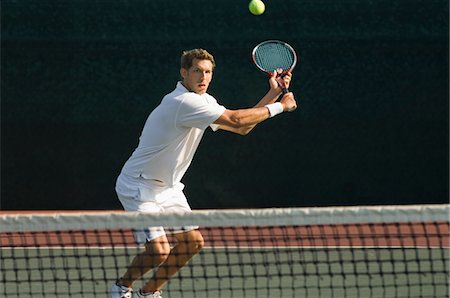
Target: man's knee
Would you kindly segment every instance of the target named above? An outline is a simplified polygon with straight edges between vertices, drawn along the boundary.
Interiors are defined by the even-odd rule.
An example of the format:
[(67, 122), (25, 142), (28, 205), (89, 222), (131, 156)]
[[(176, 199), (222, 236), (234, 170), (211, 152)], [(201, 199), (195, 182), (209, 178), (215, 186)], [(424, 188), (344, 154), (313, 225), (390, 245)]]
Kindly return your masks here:
[(199, 252), (204, 246), (204, 240), (202, 235), (200, 234), (202, 233), (198, 233), (198, 235), (193, 239), (192, 243), (192, 247), (195, 252)]
[(184, 247), (185, 247), (187, 253), (190, 254), (195, 254), (199, 252), (204, 246), (204, 241), (203, 237), (199, 231), (197, 230), (193, 230), (188, 232), (184, 233), (178, 237), (177, 236), (179, 243), (180, 244)]
[(154, 264), (160, 264), (165, 261), (168, 257), (170, 253), (170, 245), (167, 240), (161, 241), (154, 241), (148, 242), (145, 246), (145, 254), (150, 257), (152, 258)]

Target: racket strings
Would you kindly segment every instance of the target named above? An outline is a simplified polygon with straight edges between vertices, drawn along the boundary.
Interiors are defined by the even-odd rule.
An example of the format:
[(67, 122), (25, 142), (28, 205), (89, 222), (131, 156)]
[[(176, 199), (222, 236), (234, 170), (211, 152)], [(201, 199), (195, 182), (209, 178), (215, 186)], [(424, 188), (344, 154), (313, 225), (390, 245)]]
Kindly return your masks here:
[(294, 60), (294, 55), (289, 49), (284, 46), (280, 44), (265, 44), (257, 49), (255, 52), (255, 61), (260, 68), (267, 72), (271, 72), (279, 68), (285, 71), (289, 69), (293, 66)]

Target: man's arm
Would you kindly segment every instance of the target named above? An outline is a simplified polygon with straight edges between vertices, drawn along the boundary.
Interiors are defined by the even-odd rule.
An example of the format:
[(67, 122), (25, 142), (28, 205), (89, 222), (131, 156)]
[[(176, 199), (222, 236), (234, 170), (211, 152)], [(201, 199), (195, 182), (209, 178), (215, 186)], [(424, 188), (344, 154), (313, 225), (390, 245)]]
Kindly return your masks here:
[(259, 123), (282, 112), (290, 112), (296, 109), (297, 105), (293, 93), (286, 93), (279, 103), (273, 103), (264, 106), (245, 109), (233, 110), (225, 110), (224, 113), (213, 123), (219, 125), (221, 129), (227, 130), (236, 133), (243, 135), (247, 134)]
[[(270, 89), (266, 95), (252, 108), (236, 110), (226, 110), (214, 123), (220, 125), (219, 129), (227, 130), (238, 134), (245, 135), (249, 133), (257, 124), (271, 117), (268, 108), (265, 106), (276, 102), (282, 92), (276, 80), (277, 72), (274, 72), (269, 80)], [(283, 111), (291, 111), (295, 109), (292, 106), (291, 100), (285, 100), (287, 107), (283, 107)], [(285, 75), (283, 79), (287, 87), (289, 86), (292, 76), (290, 72)]]

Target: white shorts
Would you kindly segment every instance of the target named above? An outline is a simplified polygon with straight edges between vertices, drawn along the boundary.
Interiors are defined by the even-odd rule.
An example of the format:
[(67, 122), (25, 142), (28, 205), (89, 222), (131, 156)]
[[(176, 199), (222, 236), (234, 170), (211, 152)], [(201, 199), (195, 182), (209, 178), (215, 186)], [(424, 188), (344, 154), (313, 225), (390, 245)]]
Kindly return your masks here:
[[(153, 213), (176, 212), (191, 212), (191, 209), (183, 192), (184, 186), (181, 182), (169, 188), (164, 187), (153, 180), (148, 180), (141, 177), (136, 178), (121, 173), (118, 178), (116, 185), (116, 192), (121, 203), (126, 211), (135, 211)], [(144, 243), (165, 235), (167, 230), (168, 233), (180, 233), (189, 231), (198, 228), (198, 226), (172, 227), (166, 230), (160, 225), (155, 227), (149, 227), (143, 230), (134, 232), (137, 243)]]

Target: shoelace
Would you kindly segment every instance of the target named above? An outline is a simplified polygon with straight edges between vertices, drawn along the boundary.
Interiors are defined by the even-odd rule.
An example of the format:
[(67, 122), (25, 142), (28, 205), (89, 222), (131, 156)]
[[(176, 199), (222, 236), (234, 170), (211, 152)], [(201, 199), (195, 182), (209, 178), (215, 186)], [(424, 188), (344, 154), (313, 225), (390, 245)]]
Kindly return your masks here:
[(118, 286), (121, 288), (122, 292), (121, 298), (132, 298), (133, 294), (133, 292), (131, 288), (128, 288), (124, 286)]
[(162, 298), (161, 293), (160, 291), (156, 291), (152, 293), (145, 293), (147, 294), (143, 293), (140, 289), (139, 292), (139, 293), (142, 297), (155, 298)]

